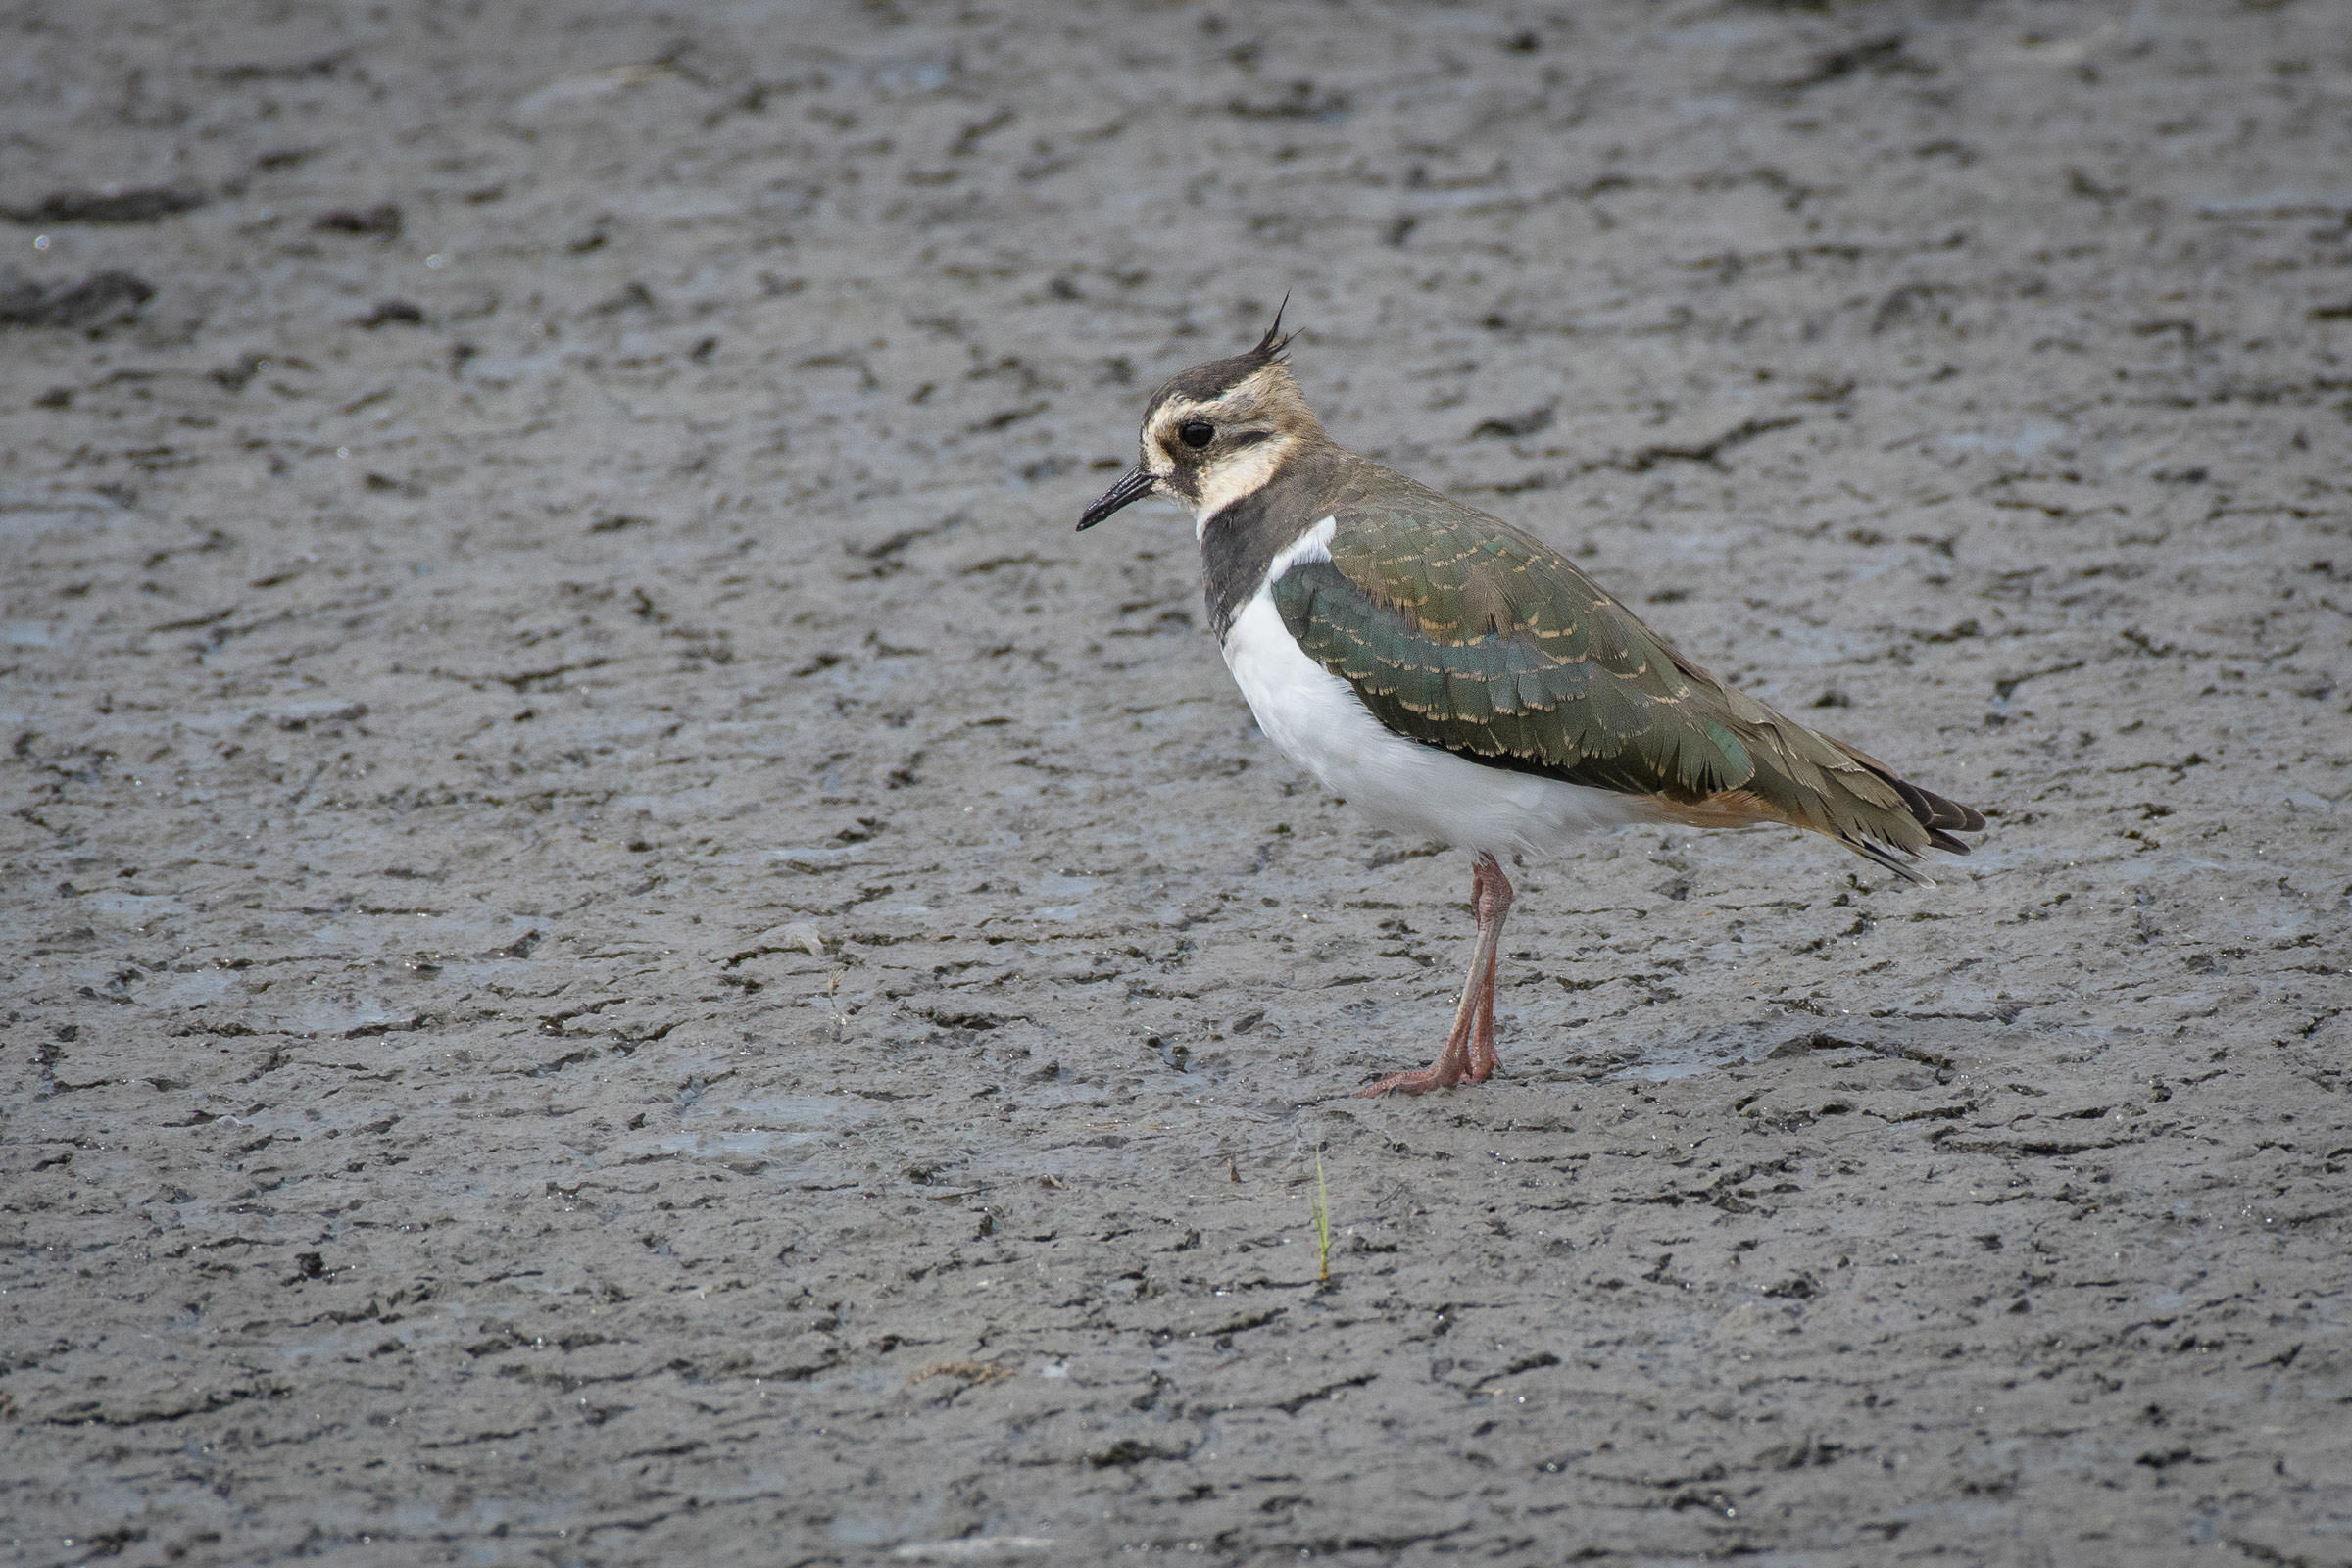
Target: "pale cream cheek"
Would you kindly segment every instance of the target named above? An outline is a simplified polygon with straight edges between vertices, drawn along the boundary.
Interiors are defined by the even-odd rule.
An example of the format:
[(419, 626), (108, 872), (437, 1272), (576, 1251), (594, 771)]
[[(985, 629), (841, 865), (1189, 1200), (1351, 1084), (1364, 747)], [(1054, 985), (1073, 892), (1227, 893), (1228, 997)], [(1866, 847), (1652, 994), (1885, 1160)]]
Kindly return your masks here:
[(1275, 435), (1247, 449), (1236, 457), (1215, 465), (1200, 476), (1199, 493), (1187, 502), (1195, 512), (1197, 538), (1203, 529), (1207, 518), (1230, 504), (1265, 486), (1295, 443), (1293, 436)]

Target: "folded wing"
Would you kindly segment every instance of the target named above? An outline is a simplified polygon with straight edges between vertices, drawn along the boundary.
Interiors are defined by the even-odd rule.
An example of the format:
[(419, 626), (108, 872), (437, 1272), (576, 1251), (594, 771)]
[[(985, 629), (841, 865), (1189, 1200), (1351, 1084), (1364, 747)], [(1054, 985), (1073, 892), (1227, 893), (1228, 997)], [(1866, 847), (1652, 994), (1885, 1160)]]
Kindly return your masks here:
[(1931, 847), (1967, 854), (1954, 832), (1982, 829), (1981, 815), (1906, 782), (1885, 765), (1721, 684), (1601, 591), (1563, 556), (1515, 528), (1416, 487), (1402, 506), (1368, 497), (1338, 510), (1330, 561), (1296, 564), (1271, 589), (1277, 610), (1305, 654), (1349, 684), (1384, 724), (1411, 738), (1483, 762), (1654, 800), (1662, 816), (1707, 826), (1776, 819), (1826, 834), (1913, 880), (1926, 880), (1897, 858)]

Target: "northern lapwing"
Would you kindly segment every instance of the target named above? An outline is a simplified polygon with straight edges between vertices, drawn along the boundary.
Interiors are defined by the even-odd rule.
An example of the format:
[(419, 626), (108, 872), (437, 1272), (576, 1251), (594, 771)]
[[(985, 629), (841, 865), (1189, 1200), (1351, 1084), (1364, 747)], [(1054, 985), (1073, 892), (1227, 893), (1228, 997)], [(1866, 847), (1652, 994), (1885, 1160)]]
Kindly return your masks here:
[(1368, 1097), (1484, 1082), (1496, 1067), (1493, 1010), (1498, 939), (1514, 894), (1497, 855), (1552, 852), (1581, 831), (1640, 821), (1718, 828), (1776, 821), (1828, 835), (1911, 882), (1930, 881), (1907, 862), (1929, 848), (1964, 855), (1983, 815), (1907, 782), (1890, 767), (1727, 686), (1644, 624), (1559, 553), (1517, 527), (1441, 495), (1334, 442), (1306, 404), (1288, 365), (1279, 318), (1251, 350), (1185, 369), (1158, 389), (1144, 414), (1138, 464), (1082, 514), (1081, 531), (1149, 495), (1177, 500), (1195, 514), (1210, 626), (1261, 730), (1288, 756), (1382, 825), (1472, 851), (1476, 943), (1446, 1044), (1430, 1067), (1387, 1075), (1360, 1092)]

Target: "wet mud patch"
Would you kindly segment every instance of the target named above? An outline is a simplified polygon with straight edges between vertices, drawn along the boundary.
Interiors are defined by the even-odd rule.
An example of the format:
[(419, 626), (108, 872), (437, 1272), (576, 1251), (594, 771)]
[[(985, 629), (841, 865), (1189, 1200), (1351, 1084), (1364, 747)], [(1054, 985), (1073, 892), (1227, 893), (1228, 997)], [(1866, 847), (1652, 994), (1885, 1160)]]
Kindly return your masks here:
[[(2341, 1533), (2347, 901), (2346, 63), (2327, 10), (1725, 6), (1509, 16), (1405, 9), (1025, 13), (820, 7), (786, 29), (730, 16), (367, 17), (135, 18), (89, 6), (32, 35), (6, 117), (40, 177), (11, 190), (0, 282), (0, 834), (11, 995), (1, 1005), (0, 1494), (28, 1561), (1074, 1561), (1151, 1550), (1227, 1561), (2024, 1559), (2335, 1561)], [(1207, 640), (1186, 519), (1146, 507), (1074, 539), (1160, 375), (1252, 339), (1289, 291), (1302, 383), (1339, 436), (1553, 541), (1707, 666), (1987, 811), (1992, 831), (1922, 890), (1791, 834), (1622, 832), (1524, 868), (1499, 972), (1502, 1074), (1482, 1090), (1369, 1103), (1351, 1090), (1433, 1053), (1470, 937), (1460, 860), (1366, 829), (1257, 736)]]

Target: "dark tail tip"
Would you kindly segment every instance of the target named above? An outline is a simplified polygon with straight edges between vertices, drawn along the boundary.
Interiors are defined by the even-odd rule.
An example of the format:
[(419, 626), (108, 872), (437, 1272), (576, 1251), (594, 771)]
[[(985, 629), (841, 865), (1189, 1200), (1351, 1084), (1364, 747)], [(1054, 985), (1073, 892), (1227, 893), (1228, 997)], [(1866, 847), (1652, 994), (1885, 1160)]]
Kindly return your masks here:
[(1899, 777), (1886, 775), (1889, 784), (1897, 790), (1911, 815), (1928, 833), (1930, 845), (1961, 856), (1970, 853), (1970, 846), (1952, 835), (1958, 832), (1980, 832), (1985, 828), (1985, 820), (1979, 811), (1925, 790)]

